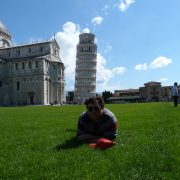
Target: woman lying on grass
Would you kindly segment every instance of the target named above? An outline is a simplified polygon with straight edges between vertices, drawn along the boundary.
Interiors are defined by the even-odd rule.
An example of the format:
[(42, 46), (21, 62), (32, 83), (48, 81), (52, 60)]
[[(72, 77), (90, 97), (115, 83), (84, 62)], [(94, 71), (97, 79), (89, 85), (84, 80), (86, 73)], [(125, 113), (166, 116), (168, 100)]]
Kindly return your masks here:
[(104, 102), (102, 98), (100, 97), (95, 97), (88, 99), (85, 104), (86, 104), (87, 111), (83, 112), (80, 116), (78, 123), (78, 129), (77, 134), (78, 140), (82, 141), (91, 142), (95, 142), (101, 138), (105, 138), (109, 140), (113, 140), (116, 138), (117, 134), (117, 120), (114, 114), (109, 110), (105, 108), (104, 107)]

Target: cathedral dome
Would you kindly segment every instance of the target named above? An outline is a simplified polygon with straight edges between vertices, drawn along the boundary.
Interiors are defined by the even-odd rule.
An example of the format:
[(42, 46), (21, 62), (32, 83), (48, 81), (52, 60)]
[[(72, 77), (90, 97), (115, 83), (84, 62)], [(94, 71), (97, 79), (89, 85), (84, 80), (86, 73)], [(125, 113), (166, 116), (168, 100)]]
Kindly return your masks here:
[(1, 22), (3, 21), (0, 21), (0, 29), (3, 30), (7, 31), (7, 30), (6, 26)]
[(11, 35), (8, 31), (6, 27), (2, 21), (0, 21), (0, 48), (6, 47), (10, 47), (11, 45)]

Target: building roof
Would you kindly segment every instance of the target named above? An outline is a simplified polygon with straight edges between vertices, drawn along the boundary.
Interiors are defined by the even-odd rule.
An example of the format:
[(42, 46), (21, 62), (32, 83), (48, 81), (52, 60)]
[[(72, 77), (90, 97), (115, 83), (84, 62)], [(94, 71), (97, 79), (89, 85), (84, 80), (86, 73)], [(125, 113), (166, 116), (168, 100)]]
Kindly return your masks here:
[(127, 96), (123, 97), (111, 97), (107, 99), (110, 101), (123, 100), (129, 100), (140, 99), (140, 96)]
[(161, 85), (161, 83), (160, 82), (150, 81), (152, 82), (148, 82), (143, 85), (147, 86), (156, 85)]
[(44, 40), (40, 41), (28, 43), (25, 43), (21, 44), (13, 45), (10, 47), (0, 48), (3, 49), (10, 49), (19, 47), (20, 49), (20, 47), (31, 46), (40, 44), (49, 43), (54, 43), (60, 48), (56, 40), (54, 39), (49, 39), (51, 40), (46, 40), (42, 41)]
[(123, 90), (115, 90), (115, 93), (118, 93), (116, 92), (121, 93), (130, 93), (139, 92), (139, 89), (125, 89)]
[(85, 32), (83, 33), (82, 33), (78, 36), (95, 36), (93, 33), (89, 32), (90, 33)]
[(1, 48), (4, 49), (10, 49), (20, 47), (29, 46), (36, 45), (40, 44), (49, 43), (52, 41), (50, 40), (46, 40), (44, 41), (38, 41), (40, 42), (36, 41), (38, 42), (26, 43), (22, 44), (12, 45), (11, 47)]
[(172, 88), (172, 84), (171, 86), (163, 86), (160, 88)]

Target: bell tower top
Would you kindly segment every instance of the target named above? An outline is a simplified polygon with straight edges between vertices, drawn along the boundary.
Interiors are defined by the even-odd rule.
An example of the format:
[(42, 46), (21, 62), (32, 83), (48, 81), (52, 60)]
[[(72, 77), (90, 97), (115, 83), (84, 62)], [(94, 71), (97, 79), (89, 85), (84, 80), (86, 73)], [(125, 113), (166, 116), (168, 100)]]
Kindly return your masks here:
[(83, 33), (79, 35), (79, 40), (80, 42), (78, 43), (82, 44), (86, 43), (90, 43), (94, 44), (95, 39), (95, 35), (91, 33)]

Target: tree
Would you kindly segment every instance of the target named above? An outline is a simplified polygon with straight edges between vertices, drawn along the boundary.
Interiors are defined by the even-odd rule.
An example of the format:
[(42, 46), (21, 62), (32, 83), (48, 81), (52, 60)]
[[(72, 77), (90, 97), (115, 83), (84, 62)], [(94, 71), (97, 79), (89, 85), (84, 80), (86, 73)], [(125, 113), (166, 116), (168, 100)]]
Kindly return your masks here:
[(106, 91), (102, 92), (102, 96), (104, 100), (105, 103), (107, 103), (107, 100), (110, 96), (111, 98), (113, 94), (109, 91), (104, 90)]
[(74, 97), (74, 91), (70, 91), (67, 93), (66, 100), (67, 101), (73, 101)]

